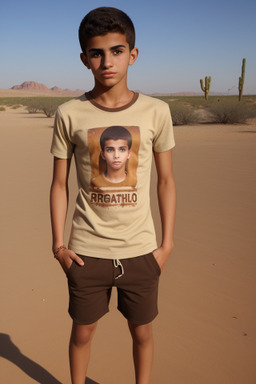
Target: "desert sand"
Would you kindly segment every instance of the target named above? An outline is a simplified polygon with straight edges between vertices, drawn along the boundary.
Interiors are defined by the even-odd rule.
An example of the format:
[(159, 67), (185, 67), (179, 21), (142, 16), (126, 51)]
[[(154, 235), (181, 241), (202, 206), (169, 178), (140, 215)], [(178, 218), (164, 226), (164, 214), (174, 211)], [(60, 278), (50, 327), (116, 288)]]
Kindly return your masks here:
[[(161, 278), (159, 298), (159, 315), (154, 324), (155, 342), (155, 356), (151, 384), (256, 384), (256, 311), (255, 307), (256, 277), (256, 120), (246, 125), (223, 126), (219, 125), (206, 125), (175, 127), (176, 146), (174, 150), (174, 166), (178, 197), (175, 236), (175, 248)], [(29, 115), (22, 107), (15, 110), (9, 108), (0, 114), (1, 200), (1, 216), (0, 301), (1, 309), (0, 326), (0, 382), (4, 384), (70, 384), (67, 352), (71, 323), (67, 313), (68, 297), (66, 278), (51, 252), (51, 236), (49, 216), (49, 191), (52, 174), (52, 157), (49, 152), (52, 132), (53, 120), (39, 114)], [(125, 321), (116, 309), (116, 295), (113, 291), (110, 312), (100, 322), (94, 340), (87, 384), (134, 384), (130, 339)], [(153, 168), (152, 189), (152, 202), (158, 238), (160, 238), (160, 221), (155, 209), (156, 205), (155, 187), (156, 177)], [(75, 200), (76, 186), (74, 170), (72, 170), (70, 184), (70, 201)], [(71, 202), (67, 225), (67, 238), (69, 232), (73, 207)]]

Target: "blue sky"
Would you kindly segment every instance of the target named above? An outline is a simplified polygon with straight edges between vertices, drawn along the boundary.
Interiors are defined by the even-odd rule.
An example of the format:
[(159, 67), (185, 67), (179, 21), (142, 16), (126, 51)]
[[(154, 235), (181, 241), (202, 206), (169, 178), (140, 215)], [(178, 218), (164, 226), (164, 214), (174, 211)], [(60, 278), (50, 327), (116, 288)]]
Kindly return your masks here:
[(156, 1), (148, 0), (110, 0), (106, 1), (98, 0), (91, 1), (81, 0), (34, 0), (10, 1), (0, 3), (0, 88), (9, 88), (24, 81), (33, 80), (51, 87), (56, 86), (73, 89), (90, 89), (93, 85), (91, 74), (80, 62), (80, 49), (77, 36), (77, 31), (81, 20), (90, 10), (99, 6), (111, 6), (119, 8), (126, 12), (133, 20), (137, 34), (136, 45), (139, 49), (139, 59), (130, 70), (128, 78), (129, 88), (147, 93), (160, 92), (167, 93), (188, 91), (200, 92), (200, 78), (211, 75), (212, 79), (211, 92), (224, 92), (237, 93), (238, 78), (241, 73), (242, 58), (246, 57), (246, 73), (244, 93), (256, 94), (256, 52), (255, 48), (256, 32), (256, 0), (217, 0), (213, 1), (203, 0), (160, 0)]

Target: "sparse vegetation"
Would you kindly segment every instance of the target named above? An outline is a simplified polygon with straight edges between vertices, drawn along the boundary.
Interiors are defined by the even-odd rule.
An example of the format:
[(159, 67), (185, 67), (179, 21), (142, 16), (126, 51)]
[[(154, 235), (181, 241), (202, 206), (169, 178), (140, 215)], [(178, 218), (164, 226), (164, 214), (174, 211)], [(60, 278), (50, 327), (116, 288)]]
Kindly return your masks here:
[(17, 109), (21, 107), (21, 105), (17, 104), (15, 104), (11, 106), (11, 109)]
[[(192, 124), (199, 123), (233, 124), (240, 123), (245, 123), (250, 118), (256, 117), (256, 96), (243, 96), (243, 102), (237, 102), (237, 96), (210, 96), (207, 102), (202, 96), (178, 96), (174, 97), (166, 96), (160, 98), (168, 103), (173, 117), (174, 125)], [(178, 118), (183, 114), (189, 116)]]
[(37, 113), (41, 111), (41, 100), (39, 100), (35, 98), (36, 99), (31, 99), (28, 104), (26, 108), (28, 112), (28, 113), (33, 114)]
[(232, 124), (245, 123), (248, 119), (256, 116), (256, 106), (243, 103), (226, 101), (221, 101), (210, 107), (209, 111), (212, 117), (214, 123), (225, 124)]
[(53, 117), (59, 105), (63, 103), (65, 101), (61, 98), (56, 98), (48, 97), (50, 98), (44, 97), (46, 98), (32, 98), (27, 104), (27, 109), (30, 114), (38, 113), (40, 112), (44, 113), (46, 117)]
[(53, 117), (57, 109), (60, 104), (58, 100), (53, 99), (45, 99), (41, 104), (41, 109), (44, 114), (48, 117)]
[[(243, 123), (250, 118), (256, 117), (256, 96), (243, 96), (243, 100), (239, 103), (236, 96), (210, 96), (207, 102), (203, 96), (165, 96), (157, 98), (165, 101), (169, 104), (174, 124), (175, 125), (183, 125), (205, 123), (232, 124), (237, 123)], [(0, 111), (5, 111), (6, 107), (10, 107), (15, 109), (21, 106), (27, 107), (28, 113), (43, 113), (48, 117), (52, 117), (60, 104), (72, 99), (71, 97), (7, 97), (3, 98), (0, 98)]]
[(9, 106), (15, 109), (21, 106), (25, 106), (28, 112), (32, 114), (35, 113), (44, 113), (48, 117), (52, 117), (55, 113), (55, 112), (59, 105), (71, 99), (71, 97), (7, 97), (3, 98), (0, 98), (0, 106), (4, 107), (5, 106)]
[(174, 102), (174, 103), (171, 104), (171, 112), (173, 123), (173, 125), (188, 125), (198, 123), (198, 117), (195, 110), (191, 105)]

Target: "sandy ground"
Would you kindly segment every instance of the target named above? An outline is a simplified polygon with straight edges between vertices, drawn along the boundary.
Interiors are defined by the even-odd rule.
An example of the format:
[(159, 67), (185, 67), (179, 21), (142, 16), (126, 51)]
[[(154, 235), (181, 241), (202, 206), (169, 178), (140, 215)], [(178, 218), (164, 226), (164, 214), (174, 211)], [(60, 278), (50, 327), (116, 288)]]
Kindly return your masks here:
[[(256, 120), (248, 125), (222, 126), (210, 125), (175, 127), (176, 147), (173, 154), (178, 196), (175, 248), (161, 278), (159, 305), (160, 313), (155, 322), (155, 358), (151, 384), (256, 384), (256, 315), (255, 304), (256, 282), (256, 176)], [(69, 375), (67, 351), (71, 322), (67, 312), (68, 296), (66, 278), (51, 253), (51, 238), (49, 218), (49, 189), (52, 173), (52, 158), (49, 152), (53, 121), (41, 115), (29, 115), (24, 109), (0, 111), (1, 198), (0, 203), (1, 220), (0, 297), (1, 312), (0, 323), (0, 382), (4, 384), (52, 384), (69, 384)], [(101, 320), (94, 341), (87, 384), (130, 384), (134, 383), (130, 339), (125, 321), (116, 309), (116, 296), (113, 292), (110, 313)], [(72, 171), (70, 187), (72, 201), (76, 193), (76, 181)], [(153, 170), (152, 203), (156, 206), (154, 190), (156, 177)], [(154, 209), (158, 238), (160, 230), (159, 218)], [(66, 230), (68, 235), (70, 224), (70, 214)]]

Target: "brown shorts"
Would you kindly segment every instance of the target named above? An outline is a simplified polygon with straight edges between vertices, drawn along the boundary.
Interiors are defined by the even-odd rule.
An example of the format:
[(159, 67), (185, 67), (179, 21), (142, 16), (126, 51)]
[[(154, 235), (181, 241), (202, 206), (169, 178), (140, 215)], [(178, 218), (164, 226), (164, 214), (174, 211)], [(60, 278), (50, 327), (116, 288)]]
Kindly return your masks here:
[(69, 313), (75, 323), (80, 324), (90, 324), (95, 322), (109, 311), (109, 304), (112, 287), (116, 287), (118, 294), (118, 309), (124, 316), (129, 321), (135, 324), (146, 324), (152, 321), (158, 314), (157, 302), (159, 277), (161, 270), (153, 254), (153, 253), (128, 259), (112, 260), (78, 255), (84, 262), (84, 266), (80, 267), (77, 263), (73, 262), (67, 274), (68, 280), (70, 298), (69, 307)]

